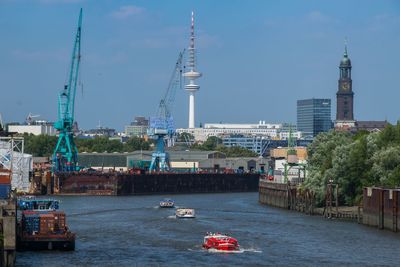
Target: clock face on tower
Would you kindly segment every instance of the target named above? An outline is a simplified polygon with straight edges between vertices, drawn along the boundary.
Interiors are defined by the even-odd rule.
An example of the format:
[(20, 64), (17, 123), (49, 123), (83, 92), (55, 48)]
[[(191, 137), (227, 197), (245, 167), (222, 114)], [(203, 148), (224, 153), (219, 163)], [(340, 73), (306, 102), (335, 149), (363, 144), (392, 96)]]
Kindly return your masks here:
[(345, 91), (349, 90), (350, 86), (351, 85), (347, 82), (343, 82), (341, 85), (341, 89)]

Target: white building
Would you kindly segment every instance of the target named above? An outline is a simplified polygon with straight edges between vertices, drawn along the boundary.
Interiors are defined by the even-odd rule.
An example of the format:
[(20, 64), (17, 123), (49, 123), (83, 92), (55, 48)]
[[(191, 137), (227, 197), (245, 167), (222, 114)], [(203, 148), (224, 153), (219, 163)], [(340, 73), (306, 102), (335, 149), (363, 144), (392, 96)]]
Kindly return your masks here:
[[(189, 133), (193, 135), (196, 141), (205, 141), (209, 137), (214, 136), (219, 137), (229, 135), (259, 136), (262, 136), (274, 139), (287, 139), (289, 135), (288, 129), (282, 124), (272, 124), (261, 121), (257, 124), (233, 124), (211, 123), (206, 123), (203, 128), (190, 128), (186, 129), (182, 128), (176, 130), (177, 133)], [(298, 139), (302, 138), (301, 137), (301, 132), (297, 131), (293, 131), (292, 136)]]
[(42, 124), (22, 125), (8, 125), (8, 131), (11, 132), (16, 132), (22, 134), (26, 133), (36, 135), (42, 135), (40, 134), (49, 135), (56, 135), (56, 131), (52, 123), (44, 123)]

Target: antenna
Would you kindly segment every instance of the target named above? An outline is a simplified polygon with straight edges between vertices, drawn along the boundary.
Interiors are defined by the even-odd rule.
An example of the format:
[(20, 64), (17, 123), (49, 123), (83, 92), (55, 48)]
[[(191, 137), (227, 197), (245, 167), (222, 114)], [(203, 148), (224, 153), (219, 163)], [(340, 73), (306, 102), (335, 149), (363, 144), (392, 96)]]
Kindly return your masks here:
[(0, 131), (4, 131), (4, 129), (5, 131), (4, 126), (1, 113), (0, 114)]

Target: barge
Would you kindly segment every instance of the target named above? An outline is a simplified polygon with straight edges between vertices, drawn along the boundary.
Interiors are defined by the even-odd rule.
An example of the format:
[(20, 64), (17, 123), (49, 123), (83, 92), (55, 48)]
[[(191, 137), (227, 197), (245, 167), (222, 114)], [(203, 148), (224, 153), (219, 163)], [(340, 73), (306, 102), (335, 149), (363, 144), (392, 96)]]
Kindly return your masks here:
[(59, 202), (56, 200), (48, 199), (22, 198), (17, 203), (18, 211), (17, 236), (17, 251), (36, 250), (74, 250), (76, 235), (69, 230), (66, 221), (66, 216), (64, 212), (58, 210), (59, 206)]

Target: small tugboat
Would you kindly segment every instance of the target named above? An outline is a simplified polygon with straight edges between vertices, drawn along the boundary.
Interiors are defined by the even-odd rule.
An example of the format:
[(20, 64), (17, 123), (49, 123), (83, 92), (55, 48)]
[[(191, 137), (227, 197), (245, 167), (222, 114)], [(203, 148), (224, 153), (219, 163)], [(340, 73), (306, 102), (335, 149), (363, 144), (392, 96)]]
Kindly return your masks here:
[(240, 246), (239, 245), (237, 240), (236, 239), (226, 235), (219, 233), (207, 233), (205, 237), (204, 238), (203, 248), (208, 249), (206, 250), (213, 249), (221, 251), (238, 251)]
[(165, 199), (159, 202), (161, 203), (159, 204), (160, 208), (173, 208), (174, 206), (174, 201), (170, 199)]
[(69, 230), (66, 221), (66, 216), (64, 212), (58, 210), (60, 201), (51, 199), (37, 199), (34, 197), (23, 197), (18, 200), (17, 207), (18, 218), (17, 227), (17, 251), (32, 250), (74, 250), (76, 235)]
[(179, 218), (195, 218), (195, 213), (194, 209), (186, 208), (180, 208), (176, 209), (176, 217)]

